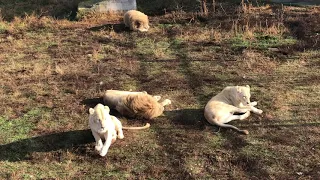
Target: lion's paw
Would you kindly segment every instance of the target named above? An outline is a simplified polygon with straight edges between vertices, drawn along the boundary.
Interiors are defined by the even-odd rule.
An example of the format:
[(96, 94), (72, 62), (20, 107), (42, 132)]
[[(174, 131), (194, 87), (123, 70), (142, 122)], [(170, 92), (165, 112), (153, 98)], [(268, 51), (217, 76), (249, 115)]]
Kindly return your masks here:
[(262, 110), (258, 109), (257, 112), (257, 114), (262, 114), (264, 112)]
[(170, 105), (172, 103), (171, 100), (167, 99), (164, 100), (164, 101), (166, 105)]
[(101, 151), (103, 146), (102, 145), (98, 145), (94, 147), (96, 148), (95, 149), (99, 152)]
[(101, 151), (99, 155), (103, 157), (106, 156), (107, 152), (108, 151)]
[(157, 100), (155, 101), (159, 101), (161, 98), (161, 96), (152, 96)]
[(255, 101), (250, 103), (252, 107), (253, 106), (256, 106), (257, 104), (257, 102)]
[(123, 139), (124, 137), (124, 135), (123, 134), (119, 134), (118, 137), (119, 139)]

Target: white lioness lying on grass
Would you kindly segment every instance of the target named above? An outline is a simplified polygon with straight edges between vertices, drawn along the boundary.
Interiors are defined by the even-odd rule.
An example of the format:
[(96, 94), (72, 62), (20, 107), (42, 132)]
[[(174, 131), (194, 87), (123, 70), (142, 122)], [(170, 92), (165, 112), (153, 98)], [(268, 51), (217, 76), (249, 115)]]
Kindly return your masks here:
[[(209, 123), (223, 127), (233, 128), (239, 132), (246, 134), (250, 133), (246, 130), (241, 130), (234, 126), (233, 125), (225, 124), (233, 120), (239, 119), (240, 120), (246, 119), (250, 115), (250, 111), (260, 115), (263, 111), (254, 107), (258, 102), (250, 102), (250, 89), (249, 85), (245, 86), (229, 86), (225, 88), (218, 94), (212, 98), (207, 104), (204, 111), (204, 115), (206, 119)], [(234, 115), (234, 113), (245, 113), (241, 115)]]
[(103, 96), (103, 100), (105, 104), (106, 105), (113, 109), (115, 109), (121, 114), (125, 116), (132, 117), (142, 118), (147, 119), (152, 119), (159, 116), (163, 113), (164, 109), (164, 106), (171, 104), (171, 102), (169, 99), (165, 99), (162, 103), (157, 102), (161, 99), (161, 96), (152, 96), (148, 94), (144, 90), (144, 92), (118, 91), (120, 90), (107, 90)]
[(150, 27), (149, 24), (148, 16), (141, 12), (136, 10), (128, 10), (124, 15), (124, 22), (125, 26), (130, 28), (130, 30), (135, 31), (145, 32), (149, 30)]
[[(150, 127), (150, 124), (147, 123), (145, 126), (141, 127), (122, 127), (121, 123), (116, 117), (109, 114), (110, 110), (108, 106), (104, 106), (101, 104), (97, 104), (94, 108), (90, 108), (89, 111), (89, 125), (96, 142), (96, 144), (95, 148), (99, 153), (101, 156), (105, 156), (107, 153), (110, 146), (114, 141), (115, 143), (116, 138), (123, 139), (124, 137), (122, 129), (145, 129)], [(105, 143), (103, 145), (102, 139), (105, 139)]]

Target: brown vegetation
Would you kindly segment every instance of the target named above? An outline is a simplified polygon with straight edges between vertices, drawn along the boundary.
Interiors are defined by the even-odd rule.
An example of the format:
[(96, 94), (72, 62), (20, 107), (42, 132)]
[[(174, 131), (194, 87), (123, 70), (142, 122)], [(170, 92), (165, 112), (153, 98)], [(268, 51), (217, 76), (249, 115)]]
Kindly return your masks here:
[[(315, 179), (319, 177), (320, 164), (319, 115), (320, 92), (319, 79), (320, 75), (319, 28), (319, 7), (290, 7), (274, 5), (252, 8), (246, 13), (237, 7), (224, 5), (216, 7), (216, 12), (206, 16), (196, 13), (178, 11), (157, 16), (150, 16), (151, 27), (148, 33), (143, 33), (125, 31), (123, 25), (116, 15), (109, 22), (108, 15), (91, 15), (78, 21), (61, 20), (36, 13), (23, 17), (13, 14), (7, 22), (4, 14), (10, 13), (9, 9), (1, 12), (4, 20), (0, 21), (0, 113), (0, 179), (151, 179)], [(88, 109), (101, 101), (101, 96), (106, 89), (115, 89), (143, 91), (171, 99), (172, 103), (163, 116), (157, 118), (148, 130), (138, 132), (124, 131), (125, 139), (114, 144), (110, 150), (107, 158), (100, 158), (94, 151), (93, 137), (88, 129)], [(249, 84), (252, 89), (252, 97), (258, 99), (259, 107), (265, 112), (262, 117), (253, 115), (243, 122), (231, 122), (238, 126), (250, 130), (250, 136), (243, 136), (227, 129), (220, 129), (207, 123), (203, 116), (203, 107), (212, 96), (228, 85), (244, 85)], [(140, 126), (142, 121), (120, 117), (124, 125)]]

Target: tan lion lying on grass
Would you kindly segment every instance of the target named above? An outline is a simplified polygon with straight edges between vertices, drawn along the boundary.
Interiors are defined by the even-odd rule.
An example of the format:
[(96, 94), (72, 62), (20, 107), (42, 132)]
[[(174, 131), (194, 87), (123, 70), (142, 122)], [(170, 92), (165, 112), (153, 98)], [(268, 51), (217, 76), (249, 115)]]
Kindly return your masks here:
[[(209, 123), (223, 127), (233, 128), (239, 132), (246, 134), (250, 133), (246, 130), (241, 130), (234, 126), (233, 125), (225, 124), (233, 120), (239, 119), (240, 120), (246, 119), (250, 115), (250, 111), (260, 115), (263, 111), (254, 107), (257, 105), (257, 102), (250, 102), (250, 88), (247, 84), (247, 86), (229, 86), (223, 89), (220, 93), (215, 96), (209, 101), (205, 107), (204, 114), (205, 118)], [(241, 115), (234, 115), (234, 113), (245, 113)]]
[(128, 10), (124, 15), (124, 22), (125, 26), (130, 28), (130, 30), (135, 31), (145, 32), (149, 30), (149, 23), (148, 16), (141, 12), (136, 10)]
[(146, 93), (148, 92), (133, 92), (127, 91), (111, 90), (107, 90), (103, 96), (103, 100), (105, 104), (106, 105), (113, 109), (115, 109), (121, 114), (128, 117), (134, 117), (148, 119), (152, 119), (159, 116), (163, 113), (164, 109), (164, 106), (171, 104), (171, 102), (169, 99), (165, 99), (162, 103), (157, 102), (161, 99), (161, 96), (152, 96), (148, 94)]
[[(106, 155), (111, 144), (116, 141), (116, 138), (123, 139), (124, 137), (122, 129), (145, 129), (150, 127), (150, 124), (147, 123), (145, 126), (141, 127), (123, 127), (121, 123), (116, 117), (109, 114), (110, 110), (108, 106), (104, 106), (101, 104), (97, 104), (94, 108), (90, 108), (89, 111), (89, 125), (96, 142), (96, 144), (95, 149), (99, 152), (100, 156), (104, 156)], [(102, 139), (105, 139), (105, 143), (103, 145)]]

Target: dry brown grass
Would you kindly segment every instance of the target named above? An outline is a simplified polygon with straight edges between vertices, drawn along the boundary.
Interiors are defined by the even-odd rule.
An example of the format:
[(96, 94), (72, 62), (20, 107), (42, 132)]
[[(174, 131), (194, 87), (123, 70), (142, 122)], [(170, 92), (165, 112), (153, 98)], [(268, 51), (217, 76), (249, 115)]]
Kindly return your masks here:
[[(0, 178), (5, 179), (88, 179), (149, 179), (258, 179), (262, 177), (269, 179), (314, 179), (319, 177), (319, 114), (319, 51), (316, 47), (318, 27), (319, 12), (314, 9), (298, 9), (282, 8), (277, 10), (267, 7), (255, 8), (251, 7), (250, 13), (237, 15), (212, 14), (205, 18), (193, 13), (188, 13), (159, 16), (151, 16), (152, 28), (149, 33), (137, 33), (124, 30), (116, 16), (108, 20), (108, 15), (99, 15), (84, 18), (80, 21), (70, 21), (32, 15), (24, 17), (16, 17), (12, 22), (0, 21), (0, 48), (3, 52), (0, 56), (0, 113)], [(173, 104), (167, 107), (164, 115), (151, 122), (151, 128), (147, 131), (126, 131), (124, 140), (117, 141), (111, 148), (106, 158), (100, 158), (94, 150), (93, 137), (87, 129), (88, 108), (100, 102), (99, 98), (105, 89), (142, 90), (171, 99)], [(258, 107), (264, 110), (264, 116), (251, 115), (247, 122), (233, 122), (250, 130), (250, 136), (243, 136), (226, 129), (220, 129), (205, 122), (203, 115), (203, 107), (212, 96), (228, 85), (252, 85), (252, 100), (258, 100)], [(291, 23), (306, 22), (304, 34), (298, 34)], [(119, 117), (125, 125), (142, 125), (141, 121)], [(286, 15), (268, 19), (268, 14), (272, 12)]]

